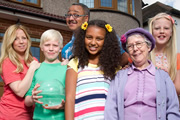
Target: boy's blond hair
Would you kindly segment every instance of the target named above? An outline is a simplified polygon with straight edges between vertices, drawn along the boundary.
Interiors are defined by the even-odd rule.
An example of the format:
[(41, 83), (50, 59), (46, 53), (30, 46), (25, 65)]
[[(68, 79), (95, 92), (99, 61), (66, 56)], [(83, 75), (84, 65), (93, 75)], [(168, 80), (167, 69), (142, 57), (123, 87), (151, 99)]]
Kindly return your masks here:
[(42, 47), (42, 46), (45, 42), (50, 40), (57, 41), (59, 42), (60, 48), (63, 48), (63, 38), (60, 32), (56, 30), (52, 29), (48, 29), (50, 30), (46, 30), (41, 36), (40, 41), (40, 47)]

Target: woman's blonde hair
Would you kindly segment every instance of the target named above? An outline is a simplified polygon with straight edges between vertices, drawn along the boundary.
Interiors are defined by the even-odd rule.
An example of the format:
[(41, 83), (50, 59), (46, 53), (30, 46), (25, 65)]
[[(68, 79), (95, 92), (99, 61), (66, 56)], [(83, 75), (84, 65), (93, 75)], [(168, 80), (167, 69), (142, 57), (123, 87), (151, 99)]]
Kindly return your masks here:
[[(169, 70), (168, 72), (172, 80), (174, 80), (176, 76), (177, 70), (177, 64), (175, 63), (178, 63), (173, 61), (177, 60), (177, 54), (176, 39), (176, 29), (175, 27), (173, 18), (168, 14), (166, 13), (160, 13), (158, 14), (149, 20), (149, 31), (152, 35), (153, 31), (152, 32), (153, 28), (153, 22), (157, 20), (162, 18), (166, 18), (167, 20), (171, 21), (172, 25), (172, 35), (169, 40), (167, 44), (166, 45), (165, 49), (163, 53), (164, 54), (168, 57), (167, 58), (169, 66), (168, 65)], [(155, 56), (155, 52), (157, 48), (155, 46), (155, 48), (151, 53), (151, 58), (152, 62), (156, 65)]]
[(13, 43), (16, 38), (16, 31), (19, 29), (23, 30), (28, 40), (28, 43), (27, 48), (25, 52), (25, 56), (24, 61), (27, 66), (29, 66), (30, 62), (34, 60), (33, 59), (32, 55), (30, 51), (31, 43), (30, 37), (26, 30), (24, 26), (16, 24), (12, 25), (6, 30), (6, 31), (4, 35), (3, 40), (1, 47), (0, 62), (0, 74), (2, 74), (2, 64), (4, 60), (4, 59), (9, 58), (13, 64), (17, 66), (17, 68), (14, 72), (18, 73), (23, 71), (23, 66), (18, 57), (18, 55), (14, 49), (13, 47)]

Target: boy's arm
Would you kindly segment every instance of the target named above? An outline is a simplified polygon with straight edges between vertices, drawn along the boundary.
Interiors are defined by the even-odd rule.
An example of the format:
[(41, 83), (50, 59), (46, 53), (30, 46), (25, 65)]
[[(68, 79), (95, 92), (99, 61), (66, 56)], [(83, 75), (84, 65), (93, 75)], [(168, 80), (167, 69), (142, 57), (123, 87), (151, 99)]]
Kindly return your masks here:
[[(30, 106), (31, 106), (36, 102), (40, 104), (44, 104), (41, 102), (37, 100), (40, 98), (42, 98), (42, 96), (38, 96), (37, 97), (38, 93), (42, 92), (42, 90), (38, 90), (36, 89), (40, 87), (39, 83), (38, 85), (37, 83), (33, 89), (32, 91), (30, 88), (26, 95), (25, 100), (25, 105), (29, 107)], [(33, 86), (33, 82), (32, 84), (31, 88)]]
[(77, 72), (74, 71), (74, 69), (71, 69), (71, 68), (67, 70), (66, 75), (66, 84), (65, 88), (66, 92), (64, 93), (66, 93), (66, 97), (65, 110), (65, 119), (68, 120), (74, 120), (74, 116), (75, 96), (76, 87), (77, 77)]

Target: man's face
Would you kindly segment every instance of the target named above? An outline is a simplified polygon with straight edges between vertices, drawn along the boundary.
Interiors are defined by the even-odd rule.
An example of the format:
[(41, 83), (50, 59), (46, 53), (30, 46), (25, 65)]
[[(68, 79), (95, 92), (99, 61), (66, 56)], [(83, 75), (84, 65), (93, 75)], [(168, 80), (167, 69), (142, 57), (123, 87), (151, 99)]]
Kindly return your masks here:
[[(66, 17), (66, 22), (70, 30), (71, 29), (73, 32), (75, 30), (82, 25), (82, 23), (89, 21), (88, 20), (88, 15), (84, 16), (80, 16), (76, 18), (72, 17), (74, 16)], [(67, 14), (74, 15), (84, 15), (84, 12), (82, 7), (78, 5), (72, 5), (69, 9), (69, 10)]]

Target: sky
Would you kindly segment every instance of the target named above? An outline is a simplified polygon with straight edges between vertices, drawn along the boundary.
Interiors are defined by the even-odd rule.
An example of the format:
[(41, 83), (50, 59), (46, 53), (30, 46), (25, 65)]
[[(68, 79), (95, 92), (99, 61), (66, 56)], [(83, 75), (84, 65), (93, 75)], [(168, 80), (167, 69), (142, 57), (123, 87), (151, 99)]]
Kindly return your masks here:
[(176, 9), (179, 10), (180, 10), (180, 0), (143, 0), (143, 1), (146, 5), (146, 2), (149, 6), (150, 5), (158, 1), (164, 4), (171, 6)]

